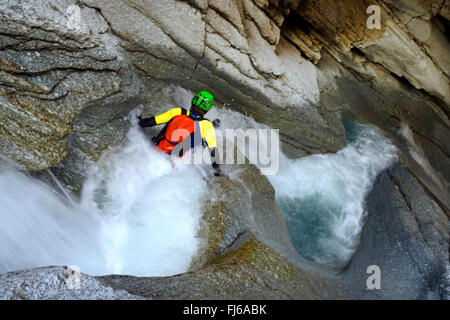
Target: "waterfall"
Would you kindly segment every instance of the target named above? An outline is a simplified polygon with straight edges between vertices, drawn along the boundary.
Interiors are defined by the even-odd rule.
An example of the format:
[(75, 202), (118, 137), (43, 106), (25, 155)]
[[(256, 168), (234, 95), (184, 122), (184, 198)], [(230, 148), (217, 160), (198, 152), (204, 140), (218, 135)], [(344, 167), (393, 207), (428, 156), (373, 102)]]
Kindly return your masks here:
[[(122, 144), (104, 153), (98, 161), (89, 167), (80, 199), (70, 201), (42, 182), (14, 169), (3, 167), (0, 171), (1, 208), (0, 241), (0, 272), (50, 265), (76, 265), (83, 272), (94, 275), (109, 274), (127, 274), (141, 276), (165, 276), (187, 271), (203, 240), (198, 237), (202, 204), (208, 197), (206, 181), (211, 174), (209, 168), (180, 163), (175, 166), (168, 156), (155, 149), (134, 122)], [(347, 146), (335, 154), (313, 155), (292, 161), (280, 153), (280, 166), (278, 174), (267, 176), (275, 190), (277, 202), (282, 210), (293, 243), (300, 254), (307, 258), (334, 266), (341, 266), (347, 262), (357, 246), (365, 215), (364, 198), (369, 191), (377, 174), (392, 163), (396, 157), (396, 150), (375, 128), (354, 123), (346, 127), (350, 133)], [(269, 128), (251, 118), (231, 110), (215, 108), (208, 115), (210, 119), (221, 118), (222, 126), (218, 133), (223, 132), (224, 128), (263, 129)], [(185, 100), (192, 94), (181, 91), (181, 98)], [(248, 145), (240, 150), (248, 155)]]
[[(371, 188), (377, 175), (384, 169), (394, 163), (397, 158), (397, 150), (381, 133), (378, 129), (372, 126), (359, 124), (350, 120), (344, 120), (347, 134), (347, 146), (334, 154), (317, 154), (294, 160), (290, 160), (280, 151), (280, 166), (278, 174), (266, 176), (274, 187), (277, 201), (283, 213), (287, 227), (295, 247), (300, 254), (306, 258), (335, 267), (343, 267), (349, 260), (357, 247), (366, 212), (364, 200)], [(213, 110), (211, 118), (217, 117), (221, 119), (224, 128), (259, 129), (268, 129), (266, 125), (257, 122), (253, 119), (231, 110)], [(247, 145), (239, 150), (247, 155), (250, 149)], [(256, 142), (250, 145), (257, 146)]]
[(109, 274), (128, 274), (140, 276), (163, 276), (187, 271), (201, 241), (197, 236), (202, 202), (207, 194), (202, 168), (180, 164), (174, 167), (169, 157), (155, 150), (141, 131), (134, 124), (121, 145), (107, 152), (89, 169), (80, 200), (73, 203), (42, 182), (14, 169), (2, 168), (0, 172), (0, 193), (1, 201), (0, 214), (2, 221), (0, 225), (0, 272), (50, 265), (76, 265), (83, 272), (94, 275)]
[(378, 173), (392, 164), (396, 158), (396, 148), (374, 127), (347, 122), (346, 129), (350, 133), (347, 146), (335, 154), (315, 155), (295, 160), (285, 159), (278, 175), (269, 178), (275, 188), (277, 200), (284, 214), (287, 226), (296, 248), (304, 257), (335, 267), (343, 267), (349, 260), (357, 247), (366, 212), (364, 200), (371, 188)]

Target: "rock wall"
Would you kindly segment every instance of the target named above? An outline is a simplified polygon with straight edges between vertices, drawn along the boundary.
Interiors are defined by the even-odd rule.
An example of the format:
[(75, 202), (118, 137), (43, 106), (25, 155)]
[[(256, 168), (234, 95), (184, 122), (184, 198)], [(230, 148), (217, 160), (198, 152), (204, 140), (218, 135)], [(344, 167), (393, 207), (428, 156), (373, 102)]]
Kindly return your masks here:
[(94, 299), (124, 300), (149, 299), (302, 299), (336, 299), (351, 298), (342, 287), (336, 283), (310, 274), (290, 263), (276, 252), (252, 237), (237, 250), (218, 257), (197, 271), (169, 277), (138, 277), (111, 275), (112, 276), (95, 277), (80, 273), (79, 282), (71, 282), (71, 275), (66, 267), (48, 267), (7, 273), (0, 275), (0, 299), (33, 299), (46, 300), (81, 299), (85, 300)]
[[(355, 253), (349, 266), (342, 275), (344, 279), (343, 283), (359, 298), (370, 299), (448, 299), (448, 292), (450, 285), (448, 280), (449, 260), (449, 237), (448, 233), (449, 221), (445, 214), (433, 198), (428, 195), (418, 181), (401, 165), (397, 164), (379, 175), (373, 189), (367, 197), (368, 213), (367, 221), (362, 232), (361, 245)], [(369, 275), (366, 269), (372, 265), (378, 266), (380, 271), (380, 288), (368, 290), (366, 285)]]
[(335, 281), (312, 274), (291, 263), (275, 251), (258, 240), (251, 237), (237, 249), (213, 259), (197, 271), (169, 277), (161, 278), (139, 278), (127, 276), (107, 276), (99, 278), (102, 283), (113, 288), (120, 288), (131, 294), (153, 299), (287, 299), (335, 299), (351, 298), (353, 297)]
[(402, 159), (412, 171), (438, 198), (448, 209), (450, 205), (448, 198), (450, 173), (448, 169), (449, 157), (449, 101), (448, 54), (449, 50), (448, 33), (448, 1), (377, 1), (381, 15), (381, 28), (372, 30), (367, 29), (365, 9), (372, 3), (361, 1), (341, 1), (335, 5), (330, 1), (304, 1), (296, 10), (299, 16), (306, 20), (304, 29), (308, 30), (311, 37), (323, 36), (321, 58), (317, 64), (319, 70), (318, 79), (321, 96), (321, 104), (333, 109), (342, 108), (342, 112), (348, 113), (361, 121), (374, 124), (386, 132), (399, 149)]
[[(4, 114), (3, 153), (22, 163), (27, 169), (36, 170), (54, 166), (66, 156), (67, 136), (72, 130), (76, 115), (95, 104), (125, 103), (129, 97), (140, 97), (156, 104), (146, 92), (155, 86), (162, 88), (161, 80), (166, 85), (175, 83), (192, 90), (209, 89), (217, 96), (217, 100), (254, 116), (259, 120), (281, 129), (284, 141), (293, 148), (292, 154), (302, 155), (313, 152), (335, 151), (344, 145), (343, 126), (337, 121), (330, 123), (312, 105), (318, 103), (319, 94), (313, 65), (304, 59), (293, 45), (280, 36), (280, 29), (260, 8), (249, 0), (224, 6), (221, 2), (183, 2), (171, 0), (163, 2), (151, 1), (80, 1), (81, 29), (69, 29), (67, 9), (75, 1), (31, 1), (28, 6), (14, 6), (14, 1), (2, 2), (2, 42), (1, 61)], [(33, 136), (33, 115), (47, 109), (56, 119), (45, 128), (34, 126), (37, 131)], [(49, 88), (33, 88), (32, 83), (42, 81), (44, 76), (47, 80)], [(76, 75), (64, 78), (65, 73), (77, 73), (77, 81), (67, 82)], [(95, 91), (90, 97), (85, 87), (93, 83), (97, 85), (88, 89)], [(292, 121), (299, 121), (304, 125), (292, 127)], [(23, 30), (14, 30), (19, 24), (24, 25)], [(23, 86), (27, 81), (31, 83), (26, 91)], [(36, 146), (37, 139), (47, 139)], [(57, 114), (60, 109), (64, 109), (64, 115)], [(102, 124), (100, 118), (94, 125)], [(41, 95), (34, 94), (37, 89)]]
[(103, 284), (95, 278), (81, 273), (79, 277), (75, 278), (73, 270), (65, 267), (45, 267), (8, 273), (0, 275), (0, 296), (2, 300), (73, 300), (77, 299), (90, 300), (134, 300), (143, 299), (138, 296), (132, 295), (124, 290), (115, 290), (108, 286)]
[[(173, 83), (192, 90), (207, 89), (213, 91), (220, 103), (253, 116), (256, 120), (280, 129), (283, 150), (290, 157), (337, 151), (345, 145), (344, 129), (340, 120), (342, 112), (349, 112), (361, 120), (375, 124), (390, 134), (402, 153), (403, 159), (421, 181), (448, 207), (448, 184), (449, 126), (448, 31), (449, 3), (443, 0), (412, 1), (311, 1), (259, 1), (245, 0), (225, 2), (212, 0), (184, 1), (153, 1), (137, 0), (29, 1), (26, 5), (10, 0), (1, 3), (0, 56), (1, 149), (3, 155), (22, 164), (27, 170), (39, 170), (55, 166), (66, 160), (55, 172), (68, 183), (83, 178), (76, 175), (86, 166), (80, 164), (96, 159), (104, 149), (119, 142), (128, 126), (120, 117), (141, 102), (149, 114), (170, 100), (157, 93)], [(381, 29), (367, 29), (368, 6), (375, 4), (380, 8)], [(409, 127), (414, 146), (401, 134), (401, 123)], [(74, 7), (79, 9), (78, 26), (74, 21)], [(417, 152), (425, 161), (418, 162)]]

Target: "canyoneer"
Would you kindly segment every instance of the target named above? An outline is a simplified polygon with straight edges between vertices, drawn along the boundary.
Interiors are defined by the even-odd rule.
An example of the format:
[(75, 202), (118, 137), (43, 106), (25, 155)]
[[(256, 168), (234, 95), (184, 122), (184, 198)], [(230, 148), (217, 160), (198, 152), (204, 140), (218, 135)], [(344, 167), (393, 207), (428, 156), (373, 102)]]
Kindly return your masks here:
[[(213, 95), (207, 91), (200, 91), (192, 98), (190, 110), (181, 107), (173, 108), (159, 115), (143, 119), (139, 116), (138, 118), (140, 127), (151, 127), (162, 124), (166, 124), (157, 136), (153, 137), (152, 140), (159, 150), (171, 155), (174, 153), (181, 158), (185, 154), (187, 150), (192, 149), (199, 145), (202, 145), (209, 148), (211, 159), (211, 163), (215, 171), (215, 176), (221, 176), (215, 131), (214, 126), (208, 119), (204, 118), (205, 114), (213, 107), (214, 103)], [(214, 123), (219, 124), (220, 120), (215, 120)]]

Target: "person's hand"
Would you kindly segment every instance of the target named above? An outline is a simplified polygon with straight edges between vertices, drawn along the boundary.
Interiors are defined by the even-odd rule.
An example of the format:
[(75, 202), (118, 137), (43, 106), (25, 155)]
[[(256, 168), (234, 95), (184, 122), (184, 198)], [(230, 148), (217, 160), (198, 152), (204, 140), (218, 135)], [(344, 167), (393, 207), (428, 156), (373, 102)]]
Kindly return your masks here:
[(221, 124), (221, 123), (220, 119), (216, 119), (212, 121), (213, 127), (216, 128), (220, 128)]
[(214, 174), (215, 177), (229, 178), (229, 176), (221, 171), (215, 171)]

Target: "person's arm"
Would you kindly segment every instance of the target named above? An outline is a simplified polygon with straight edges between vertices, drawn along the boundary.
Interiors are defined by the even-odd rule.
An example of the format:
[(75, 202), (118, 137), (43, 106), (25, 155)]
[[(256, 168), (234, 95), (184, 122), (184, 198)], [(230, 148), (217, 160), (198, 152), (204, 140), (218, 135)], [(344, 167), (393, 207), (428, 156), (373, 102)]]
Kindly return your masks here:
[(223, 175), (221, 169), (219, 162), (220, 158), (218, 153), (217, 148), (214, 148), (210, 150), (210, 154), (211, 158), (212, 166), (214, 168), (215, 172), (215, 176), (221, 176)]
[(217, 143), (216, 139), (214, 126), (209, 120), (204, 120), (200, 122), (202, 137), (206, 142), (210, 151), (211, 161), (213, 167), (215, 171), (215, 176), (222, 176), (222, 173), (220, 165), (220, 159), (217, 147)]
[(140, 127), (151, 127), (157, 125), (166, 123), (170, 121), (174, 116), (178, 115), (185, 114), (185, 109), (181, 108), (173, 108), (159, 115), (152, 117), (144, 119), (139, 118), (138, 117), (139, 121), (138, 123)]

